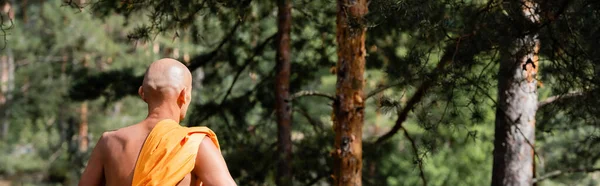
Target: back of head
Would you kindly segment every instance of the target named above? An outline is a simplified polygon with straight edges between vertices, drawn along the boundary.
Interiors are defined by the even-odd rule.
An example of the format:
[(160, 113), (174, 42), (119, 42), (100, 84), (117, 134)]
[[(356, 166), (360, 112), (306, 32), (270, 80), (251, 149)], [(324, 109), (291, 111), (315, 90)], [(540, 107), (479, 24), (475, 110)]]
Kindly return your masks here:
[(152, 63), (147, 70), (143, 81), (143, 85), (139, 88), (139, 93), (142, 98), (150, 107), (154, 107), (169, 104), (177, 104), (183, 111), (183, 116), (191, 100), (192, 78), (191, 72), (189, 71), (187, 67), (180, 62), (176, 60), (168, 58), (164, 58)]

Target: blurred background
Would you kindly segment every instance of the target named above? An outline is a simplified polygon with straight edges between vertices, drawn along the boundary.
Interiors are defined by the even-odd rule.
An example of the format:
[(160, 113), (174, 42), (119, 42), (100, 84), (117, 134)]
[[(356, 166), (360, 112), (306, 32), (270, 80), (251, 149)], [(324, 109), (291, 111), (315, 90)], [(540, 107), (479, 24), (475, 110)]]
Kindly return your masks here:
[[(0, 185), (76, 185), (90, 154), (102, 132), (134, 124), (146, 118), (146, 105), (136, 96), (145, 70), (151, 62), (166, 57), (178, 59), (189, 67), (193, 74), (193, 103), (182, 126), (207, 126), (216, 132), (231, 174), (239, 185), (275, 185), (277, 170), (277, 125), (275, 107), (277, 26), (278, 5), (276, 1), (254, 0), (5, 0), (1, 2), (0, 67)], [(518, 1), (488, 0), (370, 0), (365, 18), (366, 38), (366, 63), (364, 71), (364, 105), (362, 185), (425, 185), (471, 185), (489, 185), (492, 178), (495, 121), (499, 64), (508, 42), (535, 31), (540, 40), (538, 83), (539, 108), (536, 115), (535, 144), (535, 173), (539, 185), (600, 185), (600, 173), (596, 173), (600, 154), (597, 89), (599, 84), (600, 34), (600, 3), (592, 0), (539, 0), (536, 13), (542, 17), (539, 26), (523, 25)], [(291, 109), (292, 185), (332, 185), (334, 140), (332, 98), (336, 92), (336, 64), (338, 60), (336, 33), (338, 2), (331, 0), (291, 0), (290, 63), (291, 67), (289, 86)], [(400, 122), (402, 130), (380, 144), (374, 142)], [(450, 58), (453, 62), (447, 65), (440, 65)]]

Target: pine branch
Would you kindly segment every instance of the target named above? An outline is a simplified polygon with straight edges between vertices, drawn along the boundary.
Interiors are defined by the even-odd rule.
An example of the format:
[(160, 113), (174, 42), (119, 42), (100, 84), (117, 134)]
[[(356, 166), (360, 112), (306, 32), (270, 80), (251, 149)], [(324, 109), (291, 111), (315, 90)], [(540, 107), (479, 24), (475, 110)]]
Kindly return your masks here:
[(190, 65), (189, 63), (188, 68), (191, 72), (198, 68), (202, 66), (204, 66), (210, 62), (216, 57), (218, 53), (226, 43), (230, 41), (233, 36), (236, 32), (240, 25), (241, 25), (242, 21), (238, 21), (225, 37), (223, 39), (215, 49), (208, 53), (199, 55), (195, 57), (190, 60)]
[(195, 126), (198, 124), (202, 123), (211, 117), (219, 113), (219, 112), (223, 112), (222, 108), (226, 105), (236, 104), (232, 101), (233, 100), (238, 99), (244, 97), (250, 96), (253, 92), (256, 92), (258, 88), (262, 86), (268, 79), (272, 79), (273, 77), (272, 72), (271, 75), (265, 77), (251, 90), (246, 91), (242, 96), (236, 97), (229, 100), (224, 100), (227, 102), (222, 102), (218, 104), (214, 101), (208, 104), (204, 104), (200, 107), (205, 107), (216, 108), (208, 110), (202, 118), (198, 120), (193, 122), (191, 120), (187, 125), (188, 127)]
[(334, 99), (335, 101), (335, 97), (329, 94), (316, 91), (307, 90), (303, 90), (295, 93), (290, 96), (289, 101), (293, 101), (294, 99), (306, 96), (315, 96), (324, 97), (329, 99), (333, 101)]
[[(545, 22), (538, 27), (534, 32), (537, 32), (543, 28), (558, 20), (558, 17), (564, 14), (564, 13), (573, 1), (574, 0), (565, 0), (561, 2), (560, 9), (553, 15), (546, 17), (548, 21)], [(548, 15), (550, 15), (549, 13)]]
[(422, 160), (419, 156), (418, 151), (418, 149), (416, 145), (416, 142), (412, 139), (407, 130), (403, 125), (401, 128), (403, 131), (406, 138), (411, 142), (411, 146), (413, 150), (420, 172), (420, 176), (422, 180), (423, 186), (426, 186), (427, 184), (426, 178), (425, 177), (423, 168), (422, 164)]
[(600, 171), (600, 168), (575, 168), (577, 169), (558, 170), (556, 170), (541, 176), (533, 179), (533, 183), (541, 182), (542, 181), (548, 179), (554, 178), (560, 176), (564, 174), (575, 173), (589, 173), (596, 172)]
[[(403, 123), (407, 118), (409, 113), (425, 96), (427, 91), (434, 86), (440, 76), (445, 73), (446, 68), (450, 63), (454, 62), (457, 57), (466, 57), (459, 54), (460, 50), (459, 49), (461, 45), (461, 41), (469, 40), (476, 36), (476, 32), (472, 32), (472, 33), (459, 37), (454, 44), (448, 46), (445, 50), (444, 54), (441, 58), (435, 69), (430, 73), (429, 78), (424, 81), (407, 103), (403, 109), (403, 110), (398, 113), (398, 117), (392, 129), (382, 136), (376, 140), (375, 144), (380, 144), (390, 138), (398, 132), (401, 128)], [(467, 53), (466, 56), (475, 55), (475, 53)]]
[(402, 83), (397, 83), (389, 85), (388, 85), (381, 87), (378, 88), (368, 93), (365, 99), (366, 100), (378, 94), (379, 93), (384, 91), (390, 88), (392, 88), (401, 84)]
[[(270, 41), (274, 39), (277, 34), (273, 34), (273, 35), (263, 41), (263, 42), (256, 46), (253, 55), (246, 59), (245, 63), (244, 64), (237, 72), (232, 83), (231, 83), (229, 88), (225, 95), (217, 107), (222, 108), (225, 104), (227, 100), (227, 99), (231, 93), (232, 90), (239, 77), (243, 71), (253, 60), (253, 59), (264, 51), (264, 49)], [(201, 123), (215, 114), (217, 113), (215, 112), (211, 112), (206, 115), (201, 119), (200, 119), (198, 123)], [(265, 82), (269, 77), (270, 79), (272, 75), (268, 75), (270, 76), (264, 78), (259, 84), (259, 85)], [(253, 93), (258, 86), (258, 85), (257, 85), (254, 90), (246, 91), (246, 95), (250, 94), (252, 91)], [(188, 126), (192, 126), (192, 123), (189, 123)]]
[(538, 109), (542, 107), (546, 106), (554, 102), (555, 102), (570, 98), (584, 95), (584, 93), (580, 91), (573, 91), (575, 92), (571, 92), (561, 95), (557, 95), (549, 97), (546, 99), (538, 103)]
[(295, 110), (301, 114), (301, 115), (305, 117), (307, 121), (311, 124), (315, 133), (319, 133), (323, 131), (323, 124), (319, 121), (311, 117), (307, 110), (302, 106), (298, 106)]
[[(401, 105), (400, 101), (394, 100), (388, 97), (383, 96), (378, 100), (379, 102), (378, 108), (382, 113), (387, 114), (393, 111), (397, 113), (400, 110), (401, 106)], [(399, 97), (404, 97), (404, 95), (406, 91), (403, 91), (402, 95)]]
[(392, 129), (382, 136), (377, 139), (375, 143), (376, 144), (380, 144), (390, 138), (398, 132), (402, 127), (403, 122), (407, 119), (409, 113), (416, 105), (418, 103), (422, 100), (425, 95), (426, 91), (430, 89), (431, 88), (433, 84), (432, 80), (423, 83), (411, 98), (400, 112), (398, 112), (398, 117)]
[[(88, 90), (88, 84), (84, 82), (92, 80), (98, 82), (107, 82), (101, 85), (103, 86), (95, 85), (94, 89), (100, 89), (104, 91), (117, 92), (118, 97), (114, 98), (117, 99), (124, 96), (137, 94), (137, 88), (139, 87), (139, 83), (143, 80), (144, 75), (134, 76), (130, 69), (121, 69), (123, 70), (104, 72), (97, 75), (83, 77), (88, 80), (77, 83), (71, 87), (71, 97), (77, 100), (90, 100), (98, 98), (103, 95), (97, 93), (83, 92), (73, 90)], [(193, 71), (198, 68), (206, 65), (213, 61), (213, 60), (224, 45), (226, 43), (233, 37), (233, 35), (241, 23), (241, 21), (236, 23), (236, 24), (229, 33), (214, 50), (208, 53), (199, 55), (193, 58), (188, 66), (189, 71)], [(247, 60), (247, 63), (253, 59), (257, 54), (263, 50), (265, 46), (274, 36), (272, 36), (256, 48), (253, 56)], [(126, 79), (129, 81), (107, 81), (116, 77), (121, 79)], [(121, 84), (115, 83), (116, 82), (121, 82)], [(131, 82), (129, 83), (122, 83), (124, 82)]]
[(254, 58), (263, 52), (268, 43), (274, 39), (277, 34), (273, 34), (273, 35), (263, 41), (261, 44), (257, 45), (253, 53), (253, 55), (246, 59), (246, 60), (243, 66), (239, 69), (234, 77), (233, 81), (227, 91), (221, 102), (221, 106), (222, 105), (231, 93), (232, 90), (242, 72), (243, 72), (250, 63), (254, 61)]

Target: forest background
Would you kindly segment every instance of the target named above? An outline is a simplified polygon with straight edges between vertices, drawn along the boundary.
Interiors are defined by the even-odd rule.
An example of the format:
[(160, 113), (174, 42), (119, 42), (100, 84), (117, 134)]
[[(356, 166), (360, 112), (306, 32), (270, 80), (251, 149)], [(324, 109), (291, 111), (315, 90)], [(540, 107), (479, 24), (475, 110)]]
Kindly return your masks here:
[[(349, 185), (354, 182), (370, 185), (483, 185), (513, 182), (518, 185), (600, 185), (600, 154), (599, 117), (600, 53), (595, 51), (600, 45), (600, 3), (593, 0), (319, 0), (98, 0), (5, 0), (1, 2), (0, 63), (0, 185), (76, 185), (93, 147), (103, 132), (134, 124), (146, 117), (146, 107), (136, 94), (144, 72), (151, 62), (164, 57), (179, 59), (193, 72), (193, 103), (183, 126), (207, 126), (217, 133), (225, 159), (236, 182), (240, 185)], [(515, 81), (533, 90), (506, 95)], [(523, 149), (530, 153), (496, 150), (504, 143)], [(531, 174), (524, 182), (509, 179), (511, 174)], [(521, 155), (532, 158), (510, 162), (511, 157)], [(510, 173), (510, 166), (531, 167)], [(503, 116), (515, 114), (517, 119), (503, 120)], [(514, 104), (513, 95), (526, 97)], [(521, 128), (526, 117), (531, 127)]]

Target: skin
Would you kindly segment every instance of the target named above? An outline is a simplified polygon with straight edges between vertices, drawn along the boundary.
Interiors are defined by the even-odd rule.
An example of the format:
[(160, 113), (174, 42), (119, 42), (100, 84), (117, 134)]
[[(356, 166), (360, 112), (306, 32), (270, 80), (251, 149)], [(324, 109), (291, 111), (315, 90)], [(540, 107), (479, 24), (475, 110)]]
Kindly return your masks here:
[[(164, 58), (152, 63), (145, 74), (143, 85), (139, 89), (138, 93), (148, 106), (148, 115), (146, 119), (134, 125), (119, 129), (115, 131), (104, 132), (99, 140), (92, 153), (85, 170), (79, 183), (80, 186), (111, 185), (131, 185), (136, 162), (146, 138), (157, 123), (162, 120), (169, 119), (179, 122), (184, 118), (191, 100), (192, 78), (190, 71), (181, 63), (173, 59)], [(204, 138), (198, 149), (194, 169), (180, 181), (178, 185), (198, 185), (201, 181), (204, 186), (221, 186), (236, 185), (229, 172), (226, 164), (220, 152), (210, 139)]]

